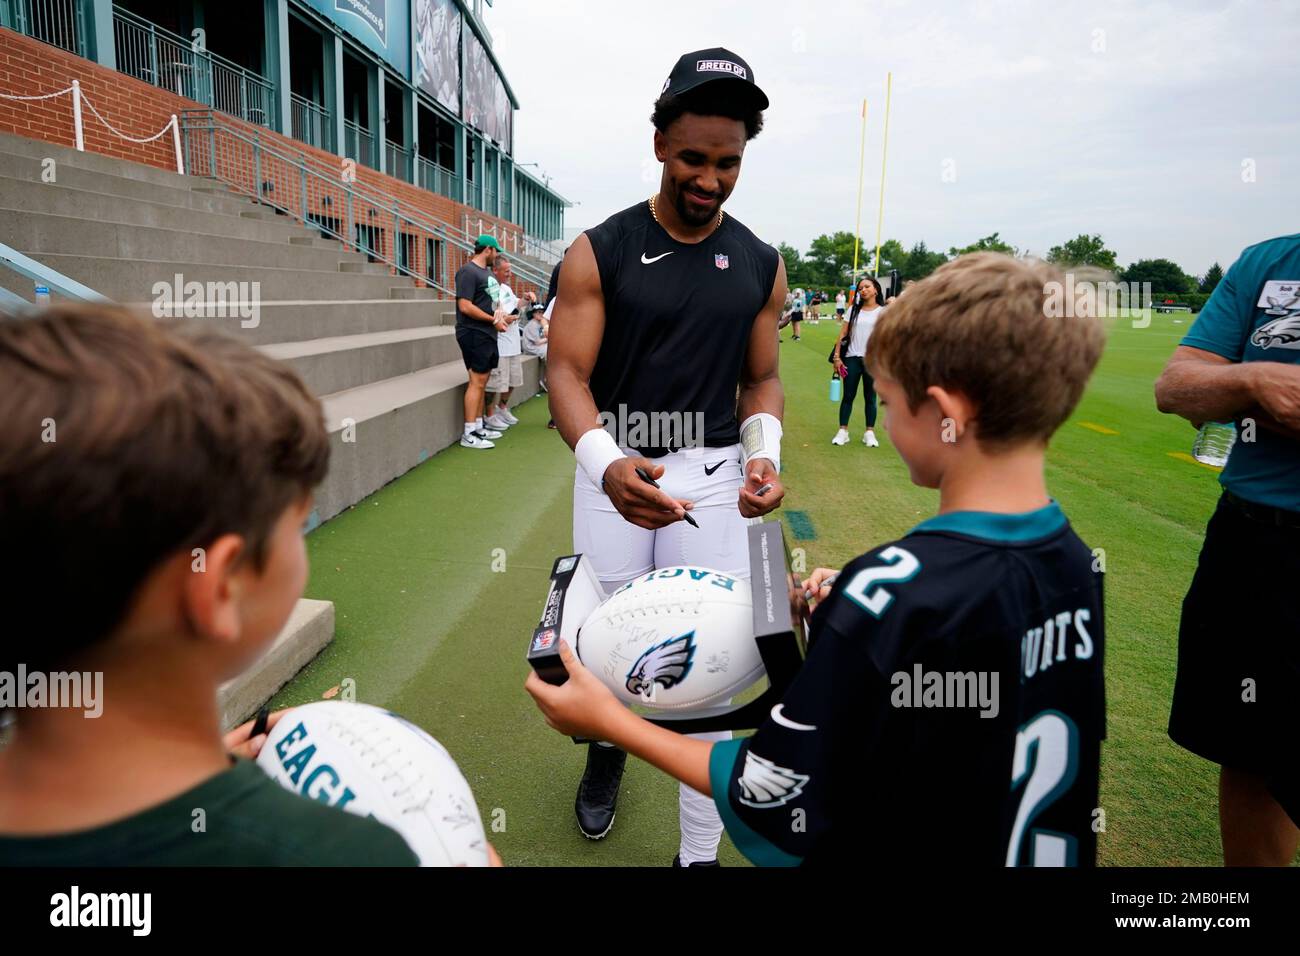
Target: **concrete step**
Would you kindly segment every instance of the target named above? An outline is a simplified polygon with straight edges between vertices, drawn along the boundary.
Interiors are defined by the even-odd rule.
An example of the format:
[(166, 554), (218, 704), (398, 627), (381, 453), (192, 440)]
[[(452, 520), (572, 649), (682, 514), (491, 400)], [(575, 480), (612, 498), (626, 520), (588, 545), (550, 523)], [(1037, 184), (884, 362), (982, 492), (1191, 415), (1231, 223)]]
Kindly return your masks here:
[[(396, 286), (391, 289), (390, 296), (396, 299), (407, 299), (436, 300), (442, 297), (443, 293), (433, 288), (411, 286)], [(394, 276), (395, 279), (400, 277)]]
[[(187, 188), (191, 185), (213, 182), (204, 178), (178, 174), (174, 171), (118, 158), (91, 151), (79, 152), (74, 148), (7, 133), (0, 133), (0, 153), (36, 159), (53, 158), (59, 168), (70, 167), (114, 175), (169, 188)], [(88, 121), (96, 122), (91, 116)]]
[[(454, 361), (406, 375), (323, 396), (322, 402), (332, 447), (329, 473), (316, 493), (316, 517), (324, 522), (440, 451), (458, 442), (463, 430), (463, 393), (468, 376), (462, 363)], [(523, 356), (524, 386), (513, 391), (510, 404), (515, 405), (536, 394), (540, 364), (534, 356)], [(455, 448), (453, 452), (491, 455), (495, 450), (479, 451)], [(344, 418), (356, 423), (349, 431), (344, 431)], [(501, 441), (509, 441), (508, 433)]]
[[(411, 281), (391, 276), (373, 276), (311, 270), (285, 269), (162, 260), (150, 260), (46, 254), (32, 256), (54, 270), (78, 281), (112, 300), (125, 304), (151, 304), (155, 301), (154, 286), (161, 281), (174, 288), (175, 275), (181, 275), (184, 283), (199, 282), (206, 288), (226, 289), (232, 283), (247, 283), (239, 289), (251, 305), (266, 301), (301, 300), (303, 296), (331, 300), (374, 298), (399, 298), (390, 294), (396, 285)], [(7, 278), (18, 277), (8, 269), (0, 272), (0, 284), (10, 288)], [(418, 290), (412, 285), (400, 292), (428, 292), (433, 298), (434, 290)], [(18, 291), (30, 284), (24, 278)]]
[(247, 321), (236, 316), (207, 318), (203, 321), (239, 338), (251, 345), (283, 344), (358, 334), (420, 328), (438, 328), (436, 318), (446, 303), (384, 298), (375, 299), (324, 301), (295, 300), (285, 301), (262, 301), (256, 326), (244, 327)]
[(263, 656), (245, 672), (220, 687), (218, 697), (223, 730), (228, 730), (250, 718), (333, 640), (335, 629), (335, 609), (332, 602), (300, 598), (281, 632)]
[(213, 236), (189, 230), (178, 230), (38, 213), (26, 213), (21, 216), (0, 214), (0, 241), (33, 254), (55, 254), (97, 256), (150, 260), (168, 259), (219, 264), (375, 273), (362, 254), (342, 251), (337, 243), (332, 249), (292, 244), (286, 241), (263, 241), (240, 237)]
[(54, 165), (55, 182), (46, 182), (42, 177), (42, 161), (37, 158), (7, 154), (0, 150), (0, 170), (10, 177), (55, 188), (70, 188), (149, 201), (163, 205), (217, 212), (238, 213), (247, 203), (231, 194), (196, 193), (184, 179), (177, 185), (168, 186), (73, 165)]
[(287, 241), (291, 238), (319, 238), (319, 232), (291, 222), (259, 222), (224, 213), (177, 207), (148, 201), (65, 187), (57, 187), (18, 179), (0, 174), (0, 217), (36, 212), (77, 218), (167, 228), (262, 241)]
[(383, 263), (372, 263), (362, 254), (356, 254), (357, 258), (339, 262), (339, 271), (353, 274), (376, 275), (391, 275), (392, 271), (389, 266)]
[(354, 334), (289, 343), (278, 343), (261, 346), (263, 352), (288, 364), (298, 372), (316, 395), (326, 395), (409, 374), (424, 369), (461, 360), (460, 353), (453, 330), (441, 327), (424, 327), (410, 329)]

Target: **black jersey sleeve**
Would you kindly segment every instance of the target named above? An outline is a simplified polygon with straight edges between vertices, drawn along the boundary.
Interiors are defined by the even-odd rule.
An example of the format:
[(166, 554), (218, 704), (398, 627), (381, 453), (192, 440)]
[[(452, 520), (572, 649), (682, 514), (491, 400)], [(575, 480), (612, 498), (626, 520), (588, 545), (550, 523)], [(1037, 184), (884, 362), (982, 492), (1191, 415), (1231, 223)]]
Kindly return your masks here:
[(845, 590), (861, 568), (897, 566), (888, 547), (853, 561), (837, 581), (832, 593), (814, 615), (812, 639), (806, 660), (782, 700), (752, 737), (716, 743), (711, 753), (710, 776), (714, 800), (735, 846), (757, 865), (800, 865), (832, 831), (837, 805), (851, 800), (863, 765), (869, 765), (890, 707), (890, 682), (872, 654), (873, 647), (898, 647), (909, 622), (907, 609), (899, 605), (878, 616), (860, 613)]

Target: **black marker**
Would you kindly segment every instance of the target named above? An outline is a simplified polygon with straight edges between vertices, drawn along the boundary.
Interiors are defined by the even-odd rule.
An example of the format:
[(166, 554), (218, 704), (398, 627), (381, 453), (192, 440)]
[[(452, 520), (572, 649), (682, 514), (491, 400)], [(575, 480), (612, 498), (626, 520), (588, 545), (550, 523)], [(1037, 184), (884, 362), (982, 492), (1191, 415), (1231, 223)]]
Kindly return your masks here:
[(267, 727), (269, 720), (269, 707), (263, 706), (258, 712), (252, 728), (249, 735), (249, 741), (266, 732)]
[[(661, 490), (659, 484), (649, 475), (647, 471), (638, 466), (634, 469), (638, 476), (653, 487)], [(684, 512), (684, 520), (697, 529), (700, 527), (689, 512)]]

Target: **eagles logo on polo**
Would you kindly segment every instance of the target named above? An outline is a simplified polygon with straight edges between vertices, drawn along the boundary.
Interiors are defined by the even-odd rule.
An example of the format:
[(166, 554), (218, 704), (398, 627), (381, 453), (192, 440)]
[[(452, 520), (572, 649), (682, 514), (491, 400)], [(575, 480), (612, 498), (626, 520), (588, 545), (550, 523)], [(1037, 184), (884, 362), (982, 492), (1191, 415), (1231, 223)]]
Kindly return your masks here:
[(738, 780), (742, 791), (740, 802), (748, 806), (760, 809), (782, 806), (799, 796), (810, 779), (809, 775), (798, 773), (788, 768), (782, 767), (747, 750), (744, 769)]
[(694, 630), (646, 649), (633, 665), (626, 678), (626, 687), (630, 693), (643, 697), (652, 697), (656, 684), (667, 690), (681, 683), (692, 668), (696, 647)]
[(1251, 337), (1250, 343), (1262, 349), (1279, 348), (1300, 350), (1300, 282), (1287, 282), (1274, 280), (1266, 283), (1256, 307), (1265, 308), (1265, 315), (1276, 318), (1255, 330)]

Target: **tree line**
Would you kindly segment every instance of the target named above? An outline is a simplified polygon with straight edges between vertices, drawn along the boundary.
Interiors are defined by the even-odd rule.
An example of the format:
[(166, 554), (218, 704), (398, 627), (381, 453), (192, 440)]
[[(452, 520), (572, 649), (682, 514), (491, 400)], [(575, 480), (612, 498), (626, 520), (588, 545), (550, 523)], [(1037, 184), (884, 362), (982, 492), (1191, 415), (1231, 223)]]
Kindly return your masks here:
[[(1166, 258), (1141, 259), (1121, 268), (1113, 251), (1107, 248), (1100, 234), (1081, 234), (1047, 251), (1046, 260), (1064, 268), (1084, 266), (1098, 267), (1113, 273), (1117, 281), (1149, 283), (1154, 297), (1179, 297), (1198, 294), (1208, 295), (1223, 277), (1223, 269), (1216, 261), (1201, 275), (1188, 274), (1177, 264)], [(805, 254), (783, 241), (777, 247), (785, 262), (789, 286), (827, 290), (852, 286), (855, 238), (851, 232), (839, 231), (829, 235), (823, 234), (814, 239)], [(918, 241), (908, 249), (899, 240), (889, 239), (880, 246), (879, 276), (897, 270), (902, 281), (924, 278), (949, 259), (974, 251), (995, 251), (1017, 256), (1030, 254), (1008, 243), (996, 232), (964, 247), (952, 247), (946, 252), (930, 249), (924, 241)], [(864, 242), (858, 249), (858, 275), (870, 274), (875, 263), (875, 249)]]

